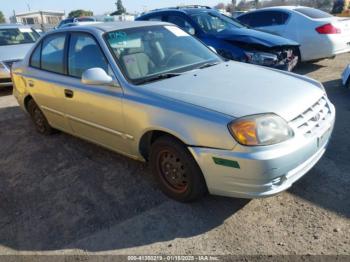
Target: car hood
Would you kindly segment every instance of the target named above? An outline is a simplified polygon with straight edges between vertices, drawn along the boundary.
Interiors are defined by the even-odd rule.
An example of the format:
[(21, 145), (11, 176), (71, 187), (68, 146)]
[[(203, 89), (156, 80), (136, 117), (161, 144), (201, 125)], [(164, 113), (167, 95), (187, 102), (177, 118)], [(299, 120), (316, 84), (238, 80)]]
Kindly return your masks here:
[(13, 60), (21, 60), (25, 57), (27, 53), (31, 48), (34, 44), (35, 43), (31, 43), (31, 44), (9, 45), (5, 46), (0, 46), (0, 61)]
[(298, 46), (298, 43), (288, 39), (268, 33), (263, 32), (258, 30), (255, 30), (247, 28), (238, 28), (234, 29), (224, 30), (217, 34), (216, 37), (222, 40), (240, 42), (248, 44), (253, 44), (262, 45), (271, 48), (279, 46)]
[(292, 120), (314, 104), (324, 95), (324, 91), (310, 79), (290, 73), (238, 62), (230, 61), (211, 67), (203, 69), (191, 71), (172, 78), (144, 85), (143, 87), (152, 92), (171, 98), (192, 104), (235, 117), (240, 117), (250, 115), (265, 113), (274, 113), (282, 117), (288, 121)]

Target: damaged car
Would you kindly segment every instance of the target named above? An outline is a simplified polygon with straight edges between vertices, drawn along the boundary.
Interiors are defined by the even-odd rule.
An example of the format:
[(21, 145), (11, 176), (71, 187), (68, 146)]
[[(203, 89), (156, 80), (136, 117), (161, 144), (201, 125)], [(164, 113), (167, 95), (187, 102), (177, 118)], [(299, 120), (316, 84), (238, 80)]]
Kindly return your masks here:
[(209, 7), (203, 6), (183, 6), (170, 8), (153, 10), (138, 17), (137, 20), (150, 21), (162, 21), (171, 23), (177, 25), (191, 35), (195, 36), (207, 45), (215, 49), (218, 54), (227, 59), (254, 64), (276, 68), (278, 69), (291, 71), (298, 64), (298, 55), (299, 45), (297, 42), (274, 35), (249, 28), (233, 18), (228, 17)]

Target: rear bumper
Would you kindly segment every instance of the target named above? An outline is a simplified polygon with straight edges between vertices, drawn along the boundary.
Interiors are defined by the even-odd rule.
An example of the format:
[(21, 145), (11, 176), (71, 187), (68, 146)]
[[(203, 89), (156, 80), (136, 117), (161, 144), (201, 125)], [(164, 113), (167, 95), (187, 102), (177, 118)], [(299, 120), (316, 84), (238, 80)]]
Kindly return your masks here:
[[(330, 58), (340, 54), (350, 52), (350, 38), (346, 38), (341, 35), (335, 34), (333, 35), (324, 35), (321, 37), (315, 38), (313, 45), (306, 48), (303, 46), (301, 46), (301, 50), (303, 59), (303, 61), (309, 61), (321, 59)], [(317, 46), (317, 48), (314, 47)]]
[[(315, 137), (306, 139), (296, 138), (276, 146), (260, 147), (255, 153), (253, 147), (247, 151), (243, 151), (239, 148), (232, 151), (203, 148), (191, 147), (189, 149), (199, 165), (205, 178), (209, 192), (215, 195), (244, 198), (256, 198), (272, 196), (288, 189), (311, 169), (320, 159), (323, 155), (325, 151), (333, 130), (335, 117), (334, 111), (332, 119), (328, 126)], [(236, 163), (236, 165), (222, 165), (213, 161), (214, 158)], [(322, 144), (319, 142), (322, 136)]]

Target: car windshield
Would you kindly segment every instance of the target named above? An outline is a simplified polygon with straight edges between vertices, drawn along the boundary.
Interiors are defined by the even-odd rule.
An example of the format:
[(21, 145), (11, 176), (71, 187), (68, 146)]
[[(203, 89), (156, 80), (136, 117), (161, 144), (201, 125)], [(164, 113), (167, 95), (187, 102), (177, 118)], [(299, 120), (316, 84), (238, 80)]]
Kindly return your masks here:
[(194, 14), (191, 16), (195, 21), (202, 29), (204, 32), (209, 33), (216, 33), (220, 32), (224, 30), (231, 29), (244, 28), (245, 26), (240, 23), (233, 18), (229, 18), (224, 16), (220, 14), (216, 14), (211, 12), (200, 12), (202, 13)]
[(213, 65), (222, 61), (222, 59), (202, 43), (179, 28), (178, 27), (169, 25), (170, 26), (152, 26), (137, 28), (133, 28), (105, 33), (105, 38), (110, 48), (113, 52), (119, 66), (127, 78), (134, 84), (142, 84), (167, 78), (173, 77), (190, 70), (207, 67)]
[(15, 45), (32, 43), (36, 42), (36, 41), (40, 36), (39, 34), (30, 28), (8, 28), (6, 29), (0, 28), (0, 46), (11, 45)]
[(330, 14), (320, 10), (312, 8), (302, 7), (304, 8), (297, 8), (294, 10), (305, 15), (306, 16), (308, 16), (310, 18), (317, 19), (333, 17)]

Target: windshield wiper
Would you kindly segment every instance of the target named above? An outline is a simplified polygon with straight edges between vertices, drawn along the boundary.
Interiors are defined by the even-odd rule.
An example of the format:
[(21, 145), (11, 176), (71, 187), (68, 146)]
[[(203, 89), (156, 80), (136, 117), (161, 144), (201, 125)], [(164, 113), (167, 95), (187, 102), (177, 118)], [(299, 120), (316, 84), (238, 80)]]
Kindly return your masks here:
[(214, 66), (220, 63), (221, 62), (207, 62), (209, 63), (205, 63), (198, 67), (198, 69), (203, 69), (209, 67)]
[(181, 73), (165, 73), (161, 74), (149, 77), (142, 79), (135, 84), (142, 84), (149, 83), (154, 81), (163, 80), (161, 79), (166, 79), (181, 75)]

